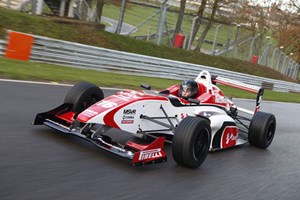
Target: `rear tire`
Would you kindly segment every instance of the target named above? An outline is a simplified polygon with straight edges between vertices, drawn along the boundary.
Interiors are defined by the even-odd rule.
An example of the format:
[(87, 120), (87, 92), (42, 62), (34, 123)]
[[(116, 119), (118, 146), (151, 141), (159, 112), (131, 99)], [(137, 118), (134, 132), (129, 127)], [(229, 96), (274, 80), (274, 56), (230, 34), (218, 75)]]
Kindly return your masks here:
[(274, 115), (272, 114), (261, 112), (257, 112), (253, 117), (251, 121), (249, 129), (248, 138), (250, 145), (260, 148), (265, 149), (270, 145), (274, 137), (276, 128), (276, 119)]
[(104, 97), (103, 92), (100, 88), (93, 84), (86, 82), (80, 82), (76, 84), (75, 84), (68, 93), (65, 98), (64, 103), (72, 104), (72, 111), (76, 113), (79, 113), (86, 109), (95, 103), (103, 99)]
[(209, 151), (210, 146), (211, 134), (211, 128), (208, 120), (202, 118), (196, 117), (186, 117), (181, 121), (176, 129), (173, 139), (173, 143), (172, 150), (174, 160), (179, 164), (191, 168), (196, 168), (200, 166), (205, 159)]

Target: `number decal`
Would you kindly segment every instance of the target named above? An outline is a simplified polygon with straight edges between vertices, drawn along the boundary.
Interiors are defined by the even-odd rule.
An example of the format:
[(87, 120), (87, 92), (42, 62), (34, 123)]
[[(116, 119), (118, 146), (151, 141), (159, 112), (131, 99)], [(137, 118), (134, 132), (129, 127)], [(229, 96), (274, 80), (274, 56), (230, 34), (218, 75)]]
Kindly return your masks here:
[(97, 103), (98, 106), (102, 106), (104, 108), (111, 108), (117, 106), (117, 103), (109, 101), (104, 101), (106, 100), (102, 101), (99, 103)]

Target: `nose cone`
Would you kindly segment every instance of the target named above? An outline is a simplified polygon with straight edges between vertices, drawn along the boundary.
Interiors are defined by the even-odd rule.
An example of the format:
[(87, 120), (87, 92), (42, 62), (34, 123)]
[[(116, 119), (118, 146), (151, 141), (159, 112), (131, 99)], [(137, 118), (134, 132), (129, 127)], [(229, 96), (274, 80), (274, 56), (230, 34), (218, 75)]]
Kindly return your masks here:
[(87, 109), (85, 110), (77, 116), (77, 120), (83, 123), (87, 123), (90, 119), (98, 115), (100, 113), (96, 111), (91, 109)]

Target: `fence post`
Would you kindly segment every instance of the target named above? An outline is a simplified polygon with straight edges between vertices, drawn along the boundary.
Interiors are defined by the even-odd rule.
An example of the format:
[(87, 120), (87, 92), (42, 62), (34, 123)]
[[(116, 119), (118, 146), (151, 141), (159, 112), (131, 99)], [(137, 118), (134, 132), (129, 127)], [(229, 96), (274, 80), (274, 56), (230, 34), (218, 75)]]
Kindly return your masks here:
[(285, 53), (281, 51), (278, 57), (276, 69), (276, 71), (279, 71), (279, 66), (282, 55), (283, 54)]
[(267, 66), (268, 56), (270, 45), (271, 45), (270, 38), (269, 36), (266, 37), (267, 41), (265, 47), (265, 48), (262, 55), (259, 59), (258, 65), (259, 64), (261, 64)]
[(44, 0), (36, 0), (35, 14), (37, 15), (41, 15), (43, 10), (43, 6)]
[[(68, 15), (67, 16), (71, 18), (75, 17), (74, 16), (74, 7), (73, 7), (75, 4), (75, 0), (70, 0), (68, 6)], [(99, 23), (100, 23), (98, 19), (97, 21)]]
[(293, 70), (291, 74), (291, 77), (294, 78), (296, 69), (295, 61), (293, 59), (291, 62), (291, 67)]
[(151, 33), (151, 25), (150, 23), (148, 31), (147, 38), (146, 40), (149, 41)]
[(288, 58), (287, 65), (285, 66), (287, 66), (285, 70), (284, 69), (285, 73), (283, 74), (285, 74), (289, 77), (292, 77), (293, 69), (291, 64), (292, 60), (293, 59)]
[(249, 51), (249, 57), (248, 59), (251, 63), (251, 59), (253, 50), (252, 50), (255, 38), (254, 36), (251, 40), (251, 43)]
[(260, 36), (260, 32), (258, 35), (253, 37), (251, 42), (249, 56), (248, 60), (251, 62), (252, 58), (253, 48), (254, 42), (256, 39), (256, 38)]
[(61, 17), (65, 16), (64, 15), (66, 4), (66, 0), (62, 0), (60, 1), (59, 16)]
[(230, 26), (230, 29), (229, 29), (227, 37), (225, 47), (225, 51), (224, 49), (225, 53), (225, 57), (226, 56), (229, 48), (231, 35), (232, 35), (232, 29)]
[(290, 67), (292, 70), (291, 74), (290, 75), (291, 78), (295, 77), (294, 76), (294, 72), (295, 74), (296, 69), (294, 65), (295, 61), (291, 59), (291, 62)]
[(297, 80), (298, 78), (299, 72), (300, 64), (297, 64), (296, 77)]
[(237, 29), (234, 41), (234, 45), (235, 43), (236, 45), (237, 41), (240, 31), (240, 29), (241, 25), (239, 24), (235, 25), (237, 26)]
[(240, 26), (242, 25), (238, 24), (237, 25), (237, 29), (234, 41), (233, 45), (234, 43), (234, 58), (236, 58), (237, 50), (237, 46), (238, 38), (240, 31)]
[(218, 33), (219, 30), (222, 25), (220, 24), (219, 24), (216, 29), (214, 36), (213, 46), (212, 49), (212, 55), (215, 55), (216, 41), (216, 40)]
[(126, 0), (122, 0), (122, 3), (120, 12), (119, 19), (115, 33), (118, 34), (120, 34), (123, 21), (124, 17), (125, 11)]
[(290, 66), (291, 70), (290, 73), (290, 77), (293, 78), (294, 76), (295, 71), (294, 64), (294, 60), (291, 60), (290, 62)]
[(275, 55), (279, 49), (278, 47), (274, 49), (272, 57), (272, 63), (271, 68), (274, 68), (275, 69), (274, 61), (275, 57)]
[(191, 31), (189, 38), (187, 50), (191, 50), (191, 46), (192, 40), (191, 42), (192, 38), (192, 35), (194, 31), (195, 24), (196, 20), (200, 17), (197, 16), (193, 19)]
[(299, 77), (298, 74), (299, 76), (299, 69), (300, 65), (297, 63), (295, 63), (295, 77), (296, 81)]
[(31, 1), (32, 5), (31, 11), (34, 16), (36, 14), (37, 6), (37, 0), (33, 0)]
[[(166, 32), (168, 39), (170, 48), (171, 47), (173, 47), (173, 42), (171, 38), (170, 39), (168, 24), (167, 26), (167, 22), (165, 19), (164, 23), (165, 23)], [(184, 46), (183, 49), (185, 48)]]
[(162, 41), (163, 31), (166, 19), (166, 12), (168, 7), (165, 5), (163, 5), (162, 9), (162, 13), (160, 14), (160, 18), (158, 27), (157, 38), (156, 44), (159, 45), (160, 45)]
[(292, 77), (293, 75), (293, 79), (297, 79), (297, 77), (298, 73), (297, 75), (298, 70), (297, 63), (298, 62), (294, 61), (294, 67), (293, 65), (294, 71)]
[(285, 65), (286, 60), (288, 57), (289, 56), (285, 55), (283, 63), (281, 67), (281, 68), (280, 72), (284, 74), (285, 74), (285, 70), (284, 70), (286, 66)]

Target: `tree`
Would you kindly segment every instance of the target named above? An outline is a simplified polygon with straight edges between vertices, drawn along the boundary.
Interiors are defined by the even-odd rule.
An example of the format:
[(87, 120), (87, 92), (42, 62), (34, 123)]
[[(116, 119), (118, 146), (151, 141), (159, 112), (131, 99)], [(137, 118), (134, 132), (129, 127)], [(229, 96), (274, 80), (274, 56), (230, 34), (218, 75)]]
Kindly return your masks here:
[(97, 0), (96, 9), (96, 13), (98, 17), (96, 18), (96, 22), (99, 22), (97, 23), (101, 22), (102, 12), (103, 14), (103, 9), (105, 4), (109, 2), (106, 0)]
[(174, 34), (173, 39), (173, 40), (175, 39), (175, 35), (179, 33), (181, 29), (181, 26), (184, 14), (186, 2), (186, 0), (181, 0), (180, 3), (180, 7), (178, 15), (178, 17), (176, 25)]
[(294, 0), (290, 0), (290, 5), (289, 6), (293, 9), (299, 14), (300, 12), (300, 3), (298, 0), (297, 2)]
[(207, 23), (205, 28), (201, 35), (201, 36), (197, 44), (197, 46), (195, 50), (196, 51), (200, 51), (201, 48), (204, 40), (208, 32), (211, 27), (213, 21), (218, 7), (218, 4), (220, 0), (214, 0), (212, 10), (212, 12), (209, 19), (208, 23)]
[(197, 34), (199, 30), (203, 16), (207, 3), (207, 0), (202, 0), (198, 10), (197, 13), (197, 21), (196, 19), (195, 24), (193, 30), (194, 30), (191, 37), (191, 44), (194, 41)]
[(273, 34), (273, 36), (277, 39), (280, 46), (284, 46), (285, 52), (287, 54), (293, 54), (293, 58), (300, 63), (300, 26), (299, 7), (296, 1), (291, 0), (291, 3), (284, 7), (280, 1), (273, 3), (270, 8), (270, 13), (269, 11), (272, 26), (271, 27)]
[[(121, 1), (119, 0), (94, 0), (95, 2), (96, 4), (96, 14), (97, 16), (95, 20), (97, 20), (94, 22), (101, 22), (102, 12), (103, 14), (103, 9), (106, 4), (112, 4), (117, 6), (121, 6)], [(92, 2), (93, 0), (88, 0), (87, 1), (91, 8)]]

